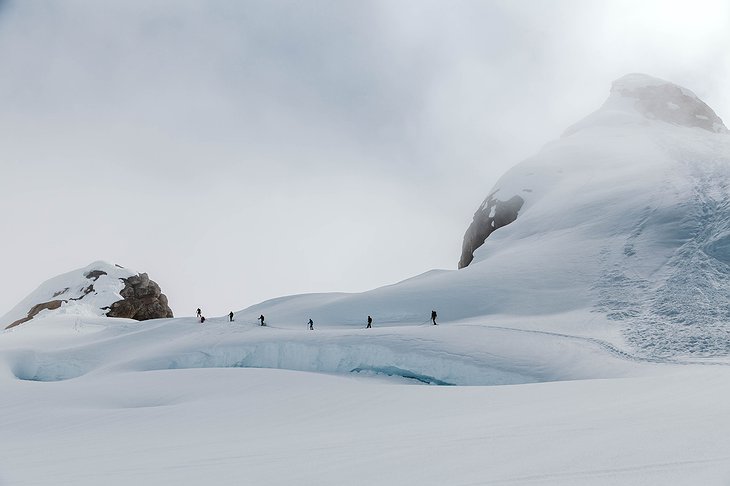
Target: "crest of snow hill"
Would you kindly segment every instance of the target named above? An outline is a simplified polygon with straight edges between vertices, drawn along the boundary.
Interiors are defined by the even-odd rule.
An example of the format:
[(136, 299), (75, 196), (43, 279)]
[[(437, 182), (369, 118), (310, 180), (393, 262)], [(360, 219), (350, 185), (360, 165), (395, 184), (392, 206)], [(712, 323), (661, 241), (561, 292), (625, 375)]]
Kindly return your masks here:
[[(727, 134), (728, 130), (717, 114), (691, 91), (687, 89), (666, 81), (643, 74), (636, 73), (627, 75), (615, 81), (612, 85), (608, 99), (600, 109), (566, 131), (564, 138), (584, 129), (599, 126), (607, 127), (633, 123), (645, 124), (653, 122), (661, 122), (681, 127), (698, 128), (714, 133)], [(533, 190), (522, 188), (519, 194), (504, 191), (505, 179), (509, 181), (509, 172), (493, 189), (474, 214), (473, 221), (464, 234), (461, 257), (458, 264), (459, 269), (468, 266), (474, 258), (474, 252), (482, 245), (492, 232), (515, 221), (529, 194)], [(504, 199), (497, 197), (500, 192)]]
[(162, 292), (158, 284), (150, 279), (146, 273), (136, 273), (120, 266), (102, 262), (95, 262), (88, 266), (59, 276), (47, 281), (31, 294), (0, 320), (0, 324), (7, 329), (23, 324), (50, 311), (69, 314), (94, 315), (141, 320), (173, 317), (167, 298)]
[[(596, 111), (566, 130), (563, 136), (505, 173), (480, 205), (464, 237), (458, 271), (434, 271), (388, 286), (356, 294), (318, 294), (282, 297), (240, 311), (241, 320), (255, 321), (260, 314), (275, 315), (280, 323), (293, 323), (315, 314), (319, 325), (362, 325), (362, 316), (375, 312), (378, 323), (417, 323), (434, 307), (446, 321), (494, 315), (544, 316), (572, 312), (588, 312), (587, 326), (599, 316), (620, 325), (626, 342), (641, 354), (654, 357), (685, 355), (708, 357), (730, 355), (727, 325), (730, 320), (730, 143), (727, 128), (711, 108), (688, 89), (646, 75), (631, 74), (614, 81), (607, 101)], [(98, 261), (87, 267), (49, 280), (0, 320), (0, 326), (15, 326), (50, 313), (84, 314), (139, 319), (172, 317), (166, 298), (149, 276)]]

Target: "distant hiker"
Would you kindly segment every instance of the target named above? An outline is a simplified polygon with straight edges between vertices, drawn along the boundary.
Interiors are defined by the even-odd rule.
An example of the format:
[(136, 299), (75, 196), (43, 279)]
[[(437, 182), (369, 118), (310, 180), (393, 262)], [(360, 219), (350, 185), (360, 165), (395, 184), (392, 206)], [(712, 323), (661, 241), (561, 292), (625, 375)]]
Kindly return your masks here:
[(202, 315), (202, 312), (200, 308), (197, 309), (197, 314), (196, 314), (199, 319)]
[(367, 321), (367, 327), (365, 328), (372, 328), (372, 317), (370, 316), (368, 316)]
[(200, 322), (202, 325), (205, 321), (206, 320), (204, 316), (201, 315), (200, 318)]
[(436, 321), (437, 315), (436, 311), (434, 310), (432, 310), (431, 317), (431, 319), (433, 323), (433, 325), (437, 325)]
[(314, 330), (313, 327), (313, 321), (310, 317), (308, 324), (309, 324), (309, 330)]
[(233, 322), (234, 314), (232, 310), (229, 314), (229, 322)]
[(264, 319), (265, 319), (263, 314), (257, 319), (260, 320), (260, 324), (261, 326), (265, 326), (265, 324)]

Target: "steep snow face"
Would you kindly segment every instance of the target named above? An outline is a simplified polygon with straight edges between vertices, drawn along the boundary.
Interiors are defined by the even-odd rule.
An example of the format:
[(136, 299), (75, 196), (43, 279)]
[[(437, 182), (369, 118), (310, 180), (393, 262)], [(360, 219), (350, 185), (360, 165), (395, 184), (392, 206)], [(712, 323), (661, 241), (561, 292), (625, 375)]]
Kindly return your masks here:
[[(667, 124), (679, 127), (698, 128), (714, 133), (728, 134), (728, 130), (714, 111), (691, 91), (669, 82), (643, 74), (629, 74), (615, 81), (612, 85), (609, 97), (600, 109), (566, 130), (564, 137), (571, 136), (582, 130), (603, 130), (606, 141), (615, 138), (615, 129), (627, 130), (626, 136), (644, 135), (652, 137), (644, 128), (667, 129)], [(506, 181), (504, 177), (491, 192), (475, 213), (473, 222), (465, 233), (459, 268), (467, 266), (473, 259), (473, 254), (493, 231), (517, 219), (521, 204), (514, 203), (528, 197), (533, 190), (526, 187), (507, 187), (514, 176), (508, 173)], [(495, 217), (495, 209), (510, 208), (505, 213), (508, 217)], [(568, 156), (557, 164), (570, 165), (572, 157)], [(675, 145), (682, 146), (682, 140), (688, 137), (688, 132)], [(594, 145), (603, 152), (599, 139)], [(589, 158), (579, 162), (590, 166)], [(592, 165), (589, 169), (600, 168)], [(639, 133), (627, 133), (635, 130)]]
[[(683, 114), (706, 106), (689, 91), (649, 77), (631, 75), (615, 83), (608, 101), (596, 112), (570, 129), (566, 134), (506, 173), (488, 194), (494, 203), (484, 219), (496, 218), (498, 205), (511, 200), (521, 201), (512, 222), (490, 232), (483, 245), (473, 252), (473, 261), (462, 270), (433, 272), (390, 286), (359, 294), (329, 294), (287, 297), (260, 304), (240, 314), (252, 322), (262, 312), (279, 325), (288, 327), (303, 326), (309, 317), (325, 325), (362, 325), (369, 314), (379, 323), (426, 323), (433, 308), (443, 320), (478, 318), (485, 321), (506, 316), (521, 318), (522, 326), (540, 328), (546, 324), (541, 316), (572, 312), (583, 313), (584, 333), (599, 333), (608, 328), (619, 330), (624, 341), (638, 354), (661, 359), (680, 356), (711, 357), (730, 355), (726, 322), (730, 319), (730, 192), (730, 139), (723, 125), (713, 125), (714, 129), (661, 119), (654, 103), (661, 93), (667, 93), (666, 103), (675, 103)], [(549, 323), (551, 330), (561, 329), (560, 318)]]
[(50, 279), (40, 286), (0, 319), (0, 327), (4, 328), (10, 326), (18, 325), (28, 318), (39, 319), (51, 313), (58, 314), (68, 314), (92, 316), (101, 316), (105, 315), (112, 303), (122, 300), (120, 293), (125, 286), (123, 279), (137, 275), (134, 271), (102, 261), (97, 261), (87, 266)]
[(492, 273), (486, 268), (500, 264), (508, 254), (515, 272), (524, 276), (522, 287), (530, 300), (542, 289), (555, 283), (555, 274), (569, 275), (579, 286), (554, 287), (556, 300), (575, 300), (625, 326), (625, 336), (629, 342), (648, 355), (666, 357), (682, 354), (712, 356), (730, 354), (726, 323), (730, 318), (730, 235), (730, 138), (720, 118), (689, 90), (643, 75), (629, 75), (614, 82), (609, 99), (599, 110), (568, 130), (563, 138), (546, 146), (540, 154), (516, 166), (502, 177), (490, 194), (498, 194), (504, 199), (520, 195), (525, 201), (515, 222), (493, 233), (474, 255), (486, 276)]

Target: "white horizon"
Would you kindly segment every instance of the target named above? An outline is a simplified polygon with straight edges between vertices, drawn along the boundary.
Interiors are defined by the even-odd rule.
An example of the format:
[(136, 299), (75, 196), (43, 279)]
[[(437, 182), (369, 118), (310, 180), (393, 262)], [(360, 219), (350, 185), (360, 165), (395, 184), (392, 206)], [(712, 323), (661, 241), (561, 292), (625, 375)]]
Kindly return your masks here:
[(396, 282), (435, 268), (456, 269), (463, 235), (483, 197), (507, 169), (530, 155), (605, 101), (611, 81), (629, 72), (645, 72), (692, 89), (727, 122), (730, 117), (730, 53), (730, 8), (724, 2), (594, 2), (563, 1), (546, 6), (497, 1), (481, 4), (428, 2), (337, 4), (155, 2), (114, 4), (75, 1), (52, 5), (0, 2), (0, 60), (6, 68), (0, 84), (4, 109), (0, 119), (4, 140), (0, 226), (6, 231), (0, 265), (6, 277), (0, 284), (0, 316), (47, 279), (101, 259), (148, 273), (168, 296), (175, 315), (192, 315), (198, 306), (217, 316), (281, 295), (331, 291), (357, 292)]

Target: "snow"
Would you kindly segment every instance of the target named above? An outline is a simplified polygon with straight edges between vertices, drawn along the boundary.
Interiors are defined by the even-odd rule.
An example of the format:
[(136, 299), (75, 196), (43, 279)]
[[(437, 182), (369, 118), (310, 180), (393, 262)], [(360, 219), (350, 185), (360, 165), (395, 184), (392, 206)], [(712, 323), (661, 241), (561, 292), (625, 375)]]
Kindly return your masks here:
[[(53, 279), (39, 288), (0, 321), (23, 318), (29, 307), (68, 287), (67, 296), (86, 296), (0, 334), (0, 485), (194, 484), (369, 484), (718, 485), (730, 483), (730, 423), (727, 419), (730, 342), (728, 331), (730, 283), (730, 137), (725, 133), (648, 118), (615, 92), (603, 107), (504, 175), (490, 192), (505, 200), (518, 194), (526, 200), (515, 222), (494, 231), (463, 270), (433, 270), (395, 284), (357, 294), (337, 293), (284, 296), (235, 312), (234, 323), (226, 317), (162, 319), (144, 322), (105, 318), (100, 308), (119, 298), (120, 279), (137, 273), (101, 262)], [(614, 90), (664, 85), (664, 81), (633, 74), (616, 82)], [(109, 274), (94, 281), (94, 293), (83, 294), (89, 280), (83, 274), (100, 266)], [(439, 312), (439, 326), (428, 323), (432, 308)], [(374, 317), (373, 329), (365, 329), (367, 315)], [(259, 314), (265, 314), (267, 327), (258, 326)]]
[(564, 137), (586, 129), (616, 127), (626, 127), (634, 125), (634, 129), (647, 126), (663, 125), (667, 124), (686, 127), (696, 127), (714, 133), (728, 134), (728, 130), (714, 111), (691, 91), (685, 88), (666, 81), (643, 74), (634, 73), (615, 80), (611, 88), (609, 97), (600, 109), (566, 130)]
[[(452, 323), (448, 326), (406, 326), (363, 329), (292, 330), (246, 323), (231, 323), (225, 318), (207, 319), (203, 326), (194, 318), (159, 320), (149, 323), (124, 320), (59, 316), (54, 319), (46, 319), (4, 334), (3, 343), (4, 364), (17, 379), (46, 382), (66, 380), (105, 370), (118, 372), (221, 367), (270, 368), (333, 373), (367, 372), (411, 378), (427, 383), (454, 385), (494, 385), (605, 377), (628, 376), (645, 369), (608, 342), (593, 338), (467, 322)], [(562, 319), (577, 318), (565, 314)]]
[[(671, 84), (664, 80), (642, 73), (630, 73), (618, 79), (613, 82), (611, 92), (635, 92), (643, 88), (652, 87), (658, 87)], [(697, 100), (700, 100), (695, 93), (688, 89), (680, 86), (674, 85), (679, 88), (684, 95)]]
[[(278, 329), (214, 317), (202, 325), (189, 318), (160, 320), (149, 323), (94, 317), (57, 316), (4, 332), (0, 341), (0, 429), (3, 433), (0, 461), (0, 485), (50, 484), (128, 484), (133, 481), (144, 484), (343, 484), (618, 484), (723, 484), (730, 476), (730, 459), (724, 454), (730, 444), (724, 392), (729, 370), (726, 366), (654, 364), (624, 354), (601, 340), (523, 330), (507, 317), (503, 328), (472, 322), (362, 329), (331, 328), (315, 331)], [(506, 386), (422, 386), (422, 373), (465, 384), (517, 383)], [(395, 369), (411, 371), (410, 379), (385, 379)], [(563, 320), (580, 321), (578, 315), (562, 315)]]
[[(123, 298), (118, 294), (124, 287), (124, 283), (121, 279), (136, 275), (136, 272), (102, 261), (96, 261), (85, 267), (55, 277), (45, 282), (7, 313), (0, 318), (0, 327), (4, 328), (19, 319), (26, 317), (29, 311), (34, 305), (54, 300), (62, 300), (67, 301), (54, 314), (60, 313), (89, 316), (93, 315), (97, 316), (106, 315), (104, 308)], [(96, 270), (106, 273), (94, 278), (87, 278), (86, 275)], [(41, 319), (50, 313), (42, 310), (35, 319)], [(93, 285), (93, 291), (88, 294), (84, 291)]]

